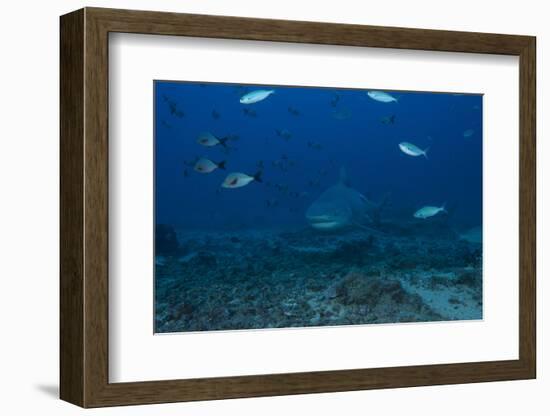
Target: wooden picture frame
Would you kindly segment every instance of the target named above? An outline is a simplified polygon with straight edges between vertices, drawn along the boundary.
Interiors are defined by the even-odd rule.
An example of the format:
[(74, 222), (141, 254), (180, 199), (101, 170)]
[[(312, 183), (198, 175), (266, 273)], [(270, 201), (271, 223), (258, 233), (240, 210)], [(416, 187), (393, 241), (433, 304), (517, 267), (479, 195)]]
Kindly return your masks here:
[[(536, 378), (536, 302), (535, 276), (536, 228), (535, 129), (536, 125), (535, 66), (535, 37), (336, 24), (92, 8), (84, 8), (61, 17), (61, 173), (60, 364), (60, 395), (62, 399), (83, 407), (93, 407), (328, 392)], [(520, 68), (520, 188), (519, 338), (519, 359), (515, 360), (281, 374), (123, 383), (109, 383), (108, 372), (108, 105), (108, 36), (112, 32), (337, 45), (509, 55), (519, 56)]]

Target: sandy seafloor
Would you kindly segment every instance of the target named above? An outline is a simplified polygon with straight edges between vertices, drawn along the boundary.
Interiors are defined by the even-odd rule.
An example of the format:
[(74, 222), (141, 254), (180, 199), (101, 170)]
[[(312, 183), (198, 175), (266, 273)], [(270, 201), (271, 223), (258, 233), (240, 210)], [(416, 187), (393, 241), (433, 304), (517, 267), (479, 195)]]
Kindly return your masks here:
[(383, 234), (356, 230), (335, 234), (322, 234), (309, 229), (294, 231), (275, 229), (224, 231), (175, 230), (178, 244), (155, 258), (155, 333), (345, 325), (482, 319), (482, 295), (481, 244), (462, 240), (451, 230), (434, 228), (413, 228), (409, 225)]

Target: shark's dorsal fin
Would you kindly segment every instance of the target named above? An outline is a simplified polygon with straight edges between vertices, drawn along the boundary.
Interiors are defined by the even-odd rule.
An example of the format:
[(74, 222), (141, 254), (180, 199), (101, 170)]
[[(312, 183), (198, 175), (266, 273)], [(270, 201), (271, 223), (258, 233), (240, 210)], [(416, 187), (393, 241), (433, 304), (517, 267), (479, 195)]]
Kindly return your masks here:
[(349, 181), (346, 168), (343, 165), (340, 169), (340, 183), (344, 185), (349, 187)]

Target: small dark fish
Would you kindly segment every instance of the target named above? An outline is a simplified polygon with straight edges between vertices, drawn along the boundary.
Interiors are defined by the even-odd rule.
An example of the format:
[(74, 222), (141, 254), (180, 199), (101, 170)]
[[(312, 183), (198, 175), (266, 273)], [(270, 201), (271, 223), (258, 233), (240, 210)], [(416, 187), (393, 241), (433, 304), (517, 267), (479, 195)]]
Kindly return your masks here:
[(340, 96), (338, 93), (336, 93), (333, 98), (330, 102), (330, 104), (332, 107), (336, 107), (337, 106), (339, 102), (341, 97)]
[(287, 155), (283, 154), (280, 159), (274, 160), (271, 163), (272, 167), (277, 168), (284, 172), (287, 172), (289, 168), (294, 167), (295, 164), (294, 161), (289, 160)]
[(321, 150), (323, 148), (321, 144), (309, 141), (307, 143), (308, 147), (313, 149), (316, 150)]
[(396, 123), (395, 122), (395, 115), (392, 115), (384, 117), (381, 120), (382, 123), (387, 125)]
[(279, 204), (278, 200), (274, 199), (269, 199), (267, 200), (266, 201), (266, 206), (269, 208), (273, 207), (277, 207)]
[(341, 108), (343, 109), (333, 111), (331, 115), (335, 119), (341, 121), (347, 120), (351, 118), (352, 114), (350, 110), (346, 108)]
[(236, 147), (225, 147), (221, 148), (222, 153), (225, 153), (223, 154), (228, 155), (238, 150)]
[(242, 110), (244, 115), (252, 118), (256, 118), (257, 116), (257, 112), (255, 110), (248, 108), (243, 108), (243, 110)]
[(169, 129), (173, 128), (172, 127), (171, 125), (164, 120), (162, 120), (161, 123), (163, 126)]
[(176, 102), (171, 99), (167, 96), (163, 94), (163, 100), (168, 104), (170, 111), (171, 115), (173, 115), (179, 117), (179, 118), (184, 117), (184, 115), (183, 111), (179, 110)]
[(285, 129), (275, 129), (277, 136), (282, 138), (286, 140), (287, 142), (292, 136), (292, 135), (289, 130)]
[(221, 116), (221, 114), (217, 111), (215, 110), (216, 109), (212, 110), (211, 116), (216, 120), (218, 120)]
[(288, 185), (284, 184), (275, 184), (275, 188), (280, 192), (283, 193), (287, 193), (288, 191)]
[(311, 187), (319, 187), (320, 185), (320, 180), (318, 179), (314, 179), (316, 180), (311, 180), (308, 182), (308, 186)]
[(288, 112), (292, 115), (295, 116), (300, 116), (301, 114), (301, 113), (298, 109), (289, 106), (288, 108)]

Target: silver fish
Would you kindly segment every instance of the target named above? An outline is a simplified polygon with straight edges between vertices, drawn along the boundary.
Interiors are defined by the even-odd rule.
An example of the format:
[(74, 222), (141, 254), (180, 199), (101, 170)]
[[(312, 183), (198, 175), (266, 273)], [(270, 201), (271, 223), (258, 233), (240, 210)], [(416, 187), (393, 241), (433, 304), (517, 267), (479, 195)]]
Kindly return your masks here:
[(200, 173), (206, 173), (204, 174), (210, 173), (219, 168), (220, 169), (224, 169), (225, 171), (225, 161), (222, 161), (218, 163), (213, 162), (210, 160), (205, 158), (201, 158), (196, 162), (194, 166), (194, 170)]
[(429, 149), (429, 147), (423, 150), (418, 147), (415, 145), (408, 142), (401, 142), (399, 145), (400, 150), (404, 153), (410, 156), (416, 157), (421, 155), (428, 159), (427, 153)]
[(197, 143), (207, 147), (212, 147), (217, 145), (221, 145), (225, 147), (227, 146), (225, 142), (229, 139), (227, 137), (221, 138), (216, 137), (212, 133), (208, 132), (204, 132), (200, 134), (199, 135), (197, 139)]
[(463, 137), (468, 138), (474, 135), (475, 131), (472, 129), (468, 129), (463, 132)]
[(244, 95), (240, 98), (240, 103), (243, 104), (251, 104), (256, 103), (265, 99), (272, 94), (276, 93), (275, 92), (274, 90), (255, 90), (253, 91), (248, 93)]
[(398, 102), (398, 99), (387, 93), (382, 91), (371, 91), (367, 92), (367, 94), (370, 98), (376, 101), (384, 103)]
[(262, 182), (261, 175), (261, 170), (253, 176), (248, 175), (243, 173), (231, 173), (226, 177), (221, 186), (224, 188), (230, 189), (243, 187), (254, 181)]
[(434, 216), (441, 212), (447, 213), (447, 210), (445, 209), (445, 205), (444, 203), (441, 207), (429, 206), (425, 206), (421, 208), (412, 215), (416, 218), (423, 219), (425, 219)]

